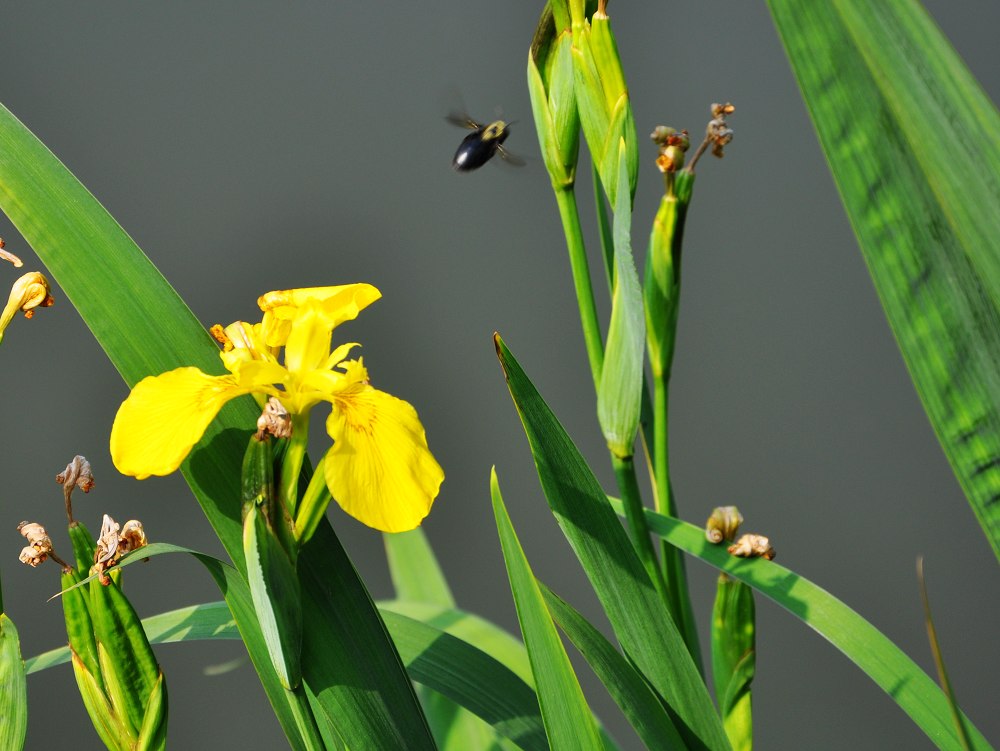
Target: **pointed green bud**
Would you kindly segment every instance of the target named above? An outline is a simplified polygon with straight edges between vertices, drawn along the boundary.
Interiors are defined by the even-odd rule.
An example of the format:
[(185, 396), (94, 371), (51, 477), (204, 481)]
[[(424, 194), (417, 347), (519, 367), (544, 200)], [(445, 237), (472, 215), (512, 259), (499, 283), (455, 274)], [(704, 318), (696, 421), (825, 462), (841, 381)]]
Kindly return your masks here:
[(61, 599), (69, 645), (78, 660), (92, 676), (103, 691), (103, 684), (98, 657), (97, 643), (94, 633), (89, 607), (89, 584), (73, 588), (86, 576), (75, 569), (62, 573), (61, 584), (63, 595)]
[(101, 685), (71, 648), (71, 658), (74, 674), (85, 708), (98, 735), (108, 749), (125, 751), (131, 749), (134, 739), (123, 717), (116, 711)]
[(747, 585), (721, 574), (718, 582), (716, 599), (713, 611), (711, 652), (713, 675), (717, 700), (724, 727), (734, 751), (752, 751), (752, 717), (751, 684), (755, 674), (755, 610), (753, 592)]
[(301, 678), (302, 617), (300, 587), (295, 566), (258, 507), (251, 504), (245, 517), (243, 538), (249, 588), (256, 613), (273, 666), (280, 681), (285, 688), (293, 689), (299, 685)]
[(294, 538), (292, 521), (276, 490), (274, 478), (274, 458), (270, 439), (266, 434), (258, 433), (250, 438), (244, 457), (241, 478), (243, 512), (244, 518), (251, 507), (255, 507), (263, 514), (278, 537), (287, 554), (293, 562), (297, 556), (298, 546)]
[(98, 657), (107, 692), (115, 708), (123, 717), (133, 734), (137, 734), (142, 724), (148, 699), (160, 674), (160, 669), (138, 615), (117, 584), (110, 580), (106, 586), (95, 580), (89, 584), (90, 596), (90, 613), (98, 646)]
[[(642, 292), (632, 254), (630, 237), (631, 219), (631, 202), (621, 200), (616, 207), (613, 223), (614, 273), (611, 316), (604, 362), (598, 389), (598, 419), (609, 448), (615, 456), (621, 459), (633, 456), (634, 441), (639, 422), (643, 381), (643, 348), (645, 333)], [(621, 180), (627, 180), (627, 153), (624, 139), (619, 139), (619, 176)]]
[(627, 177), (623, 182), (627, 184), (627, 195), (630, 205), (634, 196), (638, 172), (638, 150), (636, 130), (618, 50), (608, 17), (604, 10), (604, 2), (600, 2), (590, 21), (580, 17), (579, 7), (583, 4), (574, 2), (571, 6), (573, 13), (573, 57), (576, 97), (583, 131), (606, 193), (613, 209), (617, 206), (619, 189), (618, 146), (620, 139), (624, 139), (626, 146)]
[(543, 158), (555, 190), (568, 188), (574, 183), (579, 147), (579, 118), (576, 106), (572, 53), (572, 39), (567, 12), (555, 13), (555, 8), (547, 7), (540, 20), (530, 49), (528, 61), (528, 85), (536, 129)]
[(135, 751), (161, 751), (166, 748), (167, 722), (167, 692), (164, 677), (161, 671), (148, 700), (143, 721), (135, 747)]
[(696, 175), (684, 170), (671, 175), (670, 188), (663, 197), (654, 221), (649, 243), (644, 290), (647, 344), (652, 372), (657, 379), (669, 373), (673, 356), (679, 306), (681, 253), (684, 225)]

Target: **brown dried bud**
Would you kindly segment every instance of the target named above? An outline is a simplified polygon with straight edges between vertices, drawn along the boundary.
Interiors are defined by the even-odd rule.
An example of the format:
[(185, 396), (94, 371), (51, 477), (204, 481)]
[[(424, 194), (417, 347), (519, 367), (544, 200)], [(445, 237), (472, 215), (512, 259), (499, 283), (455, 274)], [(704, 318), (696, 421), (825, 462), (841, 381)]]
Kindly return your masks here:
[(711, 106), (711, 113), (713, 118), (722, 118), (735, 112), (735, 106), (730, 103), (723, 104), (713, 103)]
[(53, 549), (51, 540), (43, 526), (33, 522), (22, 521), (16, 528), (28, 540), (28, 546), (22, 549), (18, 560), (35, 568), (50, 557), (64, 569), (69, 569), (69, 566), (56, 555)]
[(728, 547), (728, 552), (733, 555), (739, 557), (762, 557), (772, 561), (776, 554), (775, 550), (771, 546), (767, 537), (756, 534), (743, 534), (735, 544)]
[(71, 499), (74, 488), (78, 487), (85, 493), (89, 493), (95, 483), (90, 463), (86, 458), (77, 454), (62, 473), (57, 474), (56, 481), (63, 486), (64, 497), (67, 515), (70, 523), (73, 523)]
[(257, 422), (257, 430), (256, 438), (261, 441), (268, 436), (273, 436), (277, 438), (289, 438), (292, 434), (292, 421), (288, 411), (277, 398), (272, 396), (268, 400)]
[(727, 506), (725, 507), (716, 507), (713, 511), (706, 523), (706, 539), (713, 544), (718, 544), (724, 541), (732, 541), (744, 519), (736, 506)]
[(128, 553), (147, 545), (147, 539), (141, 523), (136, 520), (130, 520), (122, 527), (109, 516), (104, 514), (100, 535), (95, 547), (93, 573), (99, 574), (102, 584), (108, 584), (109, 580), (105, 575), (106, 571), (118, 563), (118, 561)]
[(147, 545), (147, 539), (142, 524), (137, 520), (129, 520), (123, 525), (120, 536), (119, 549), (121, 555), (138, 549)]

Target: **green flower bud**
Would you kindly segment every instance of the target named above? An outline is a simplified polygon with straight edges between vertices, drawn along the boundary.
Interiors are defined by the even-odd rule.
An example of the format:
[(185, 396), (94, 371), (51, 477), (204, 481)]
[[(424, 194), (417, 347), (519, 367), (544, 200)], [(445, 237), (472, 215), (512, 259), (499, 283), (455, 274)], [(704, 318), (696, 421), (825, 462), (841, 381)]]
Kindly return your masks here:
[(564, 8), (557, 14), (554, 7), (547, 7), (540, 20), (531, 45), (528, 61), (528, 85), (536, 129), (543, 158), (554, 188), (558, 190), (570, 187), (574, 181), (579, 148), (579, 122), (574, 89), (572, 51), (572, 35), (568, 24), (569, 18)]
[(716, 600), (713, 611), (711, 652), (713, 676), (717, 700), (724, 727), (734, 751), (752, 751), (752, 723), (751, 684), (755, 674), (755, 607), (752, 588), (723, 574), (718, 579)]
[(573, 58), (576, 96), (582, 128), (603, 185), (612, 207), (616, 207), (619, 188), (618, 153), (619, 140), (624, 139), (626, 151), (628, 201), (632, 201), (637, 183), (638, 157), (636, 129), (617, 47), (603, 2), (599, 2), (597, 10), (588, 23), (582, 12), (582, 3), (575, 2), (571, 7), (573, 14)]

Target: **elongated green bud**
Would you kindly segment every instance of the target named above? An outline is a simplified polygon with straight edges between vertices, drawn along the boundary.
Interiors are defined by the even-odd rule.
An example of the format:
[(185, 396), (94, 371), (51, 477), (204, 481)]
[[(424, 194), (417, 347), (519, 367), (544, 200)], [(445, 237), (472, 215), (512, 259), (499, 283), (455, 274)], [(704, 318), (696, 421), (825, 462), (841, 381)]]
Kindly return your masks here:
[(98, 656), (106, 692), (113, 706), (126, 722), (132, 736), (136, 738), (145, 721), (146, 706), (161, 672), (138, 615), (118, 586), (112, 581), (105, 585), (96, 580), (88, 584), (90, 591), (90, 613), (98, 643)]
[(297, 558), (298, 545), (294, 538), (292, 521), (276, 490), (274, 478), (274, 459), (270, 438), (256, 434), (250, 438), (243, 462), (241, 479), (243, 514), (245, 518), (251, 507), (256, 507), (265, 517), (284, 548), (286, 553), (293, 562)]
[(102, 685), (98, 683), (96, 674), (92, 673), (71, 648), (71, 657), (73, 669), (84, 705), (98, 735), (108, 749), (131, 749), (135, 738), (131, 733), (124, 718), (116, 712)]
[(753, 592), (747, 585), (721, 574), (718, 581), (717, 592), (713, 613), (711, 647), (713, 676), (719, 709), (727, 735), (734, 751), (752, 751), (752, 722), (751, 685), (755, 672), (755, 610)]
[(623, 138), (626, 146), (627, 186), (626, 194), (631, 205), (636, 188), (638, 171), (638, 149), (635, 125), (617, 45), (602, 1), (590, 21), (582, 16), (576, 2), (571, 6), (573, 13), (573, 58), (576, 99), (583, 131), (606, 193), (613, 208), (617, 205), (619, 191), (618, 144)]
[(301, 681), (302, 620), (300, 587), (295, 566), (257, 506), (251, 505), (244, 520), (244, 552), (246, 559), (248, 582), (255, 610), (273, 666), (282, 685), (288, 689), (294, 689)]
[[(90, 614), (88, 585), (71, 589), (85, 577), (76, 568), (62, 574), (61, 585), (63, 591), (62, 604), (69, 645), (75, 656), (74, 671), (77, 671), (77, 661), (93, 678), (102, 691), (104, 686), (99, 664), (97, 643)], [(80, 676), (76, 680), (80, 685)]]
[(695, 174), (680, 170), (672, 180), (672, 189), (665, 194), (655, 217), (650, 237), (644, 290), (647, 342), (653, 376), (658, 378), (669, 373), (673, 357), (679, 306), (681, 259), (684, 225), (694, 183)]
[(161, 671), (147, 702), (143, 721), (135, 747), (135, 751), (160, 751), (166, 748), (167, 710), (167, 695), (165, 679)]
[[(643, 310), (643, 295), (632, 255), (630, 238), (631, 220), (631, 202), (622, 200), (616, 207), (613, 225), (614, 265), (614, 283), (612, 299), (612, 310), (605, 355), (598, 391), (598, 418), (609, 449), (619, 459), (631, 457), (639, 422), (643, 381), (643, 348), (645, 337)], [(624, 139), (619, 139), (619, 178), (625, 181), (627, 173), (627, 159)]]
[(557, 3), (545, 9), (533, 39), (528, 60), (528, 85), (536, 129), (543, 158), (555, 191), (573, 186), (578, 157), (580, 124), (576, 105), (572, 53), (572, 35), (567, 11)]

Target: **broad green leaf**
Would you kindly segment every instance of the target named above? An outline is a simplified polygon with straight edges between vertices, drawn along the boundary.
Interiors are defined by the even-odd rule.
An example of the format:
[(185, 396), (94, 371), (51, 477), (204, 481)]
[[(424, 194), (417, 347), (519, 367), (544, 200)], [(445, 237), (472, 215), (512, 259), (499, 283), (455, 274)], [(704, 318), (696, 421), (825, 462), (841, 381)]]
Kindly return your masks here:
[[(128, 384), (180, 366), (192, 365), (212, 374), (223, 372), (216, 345), (182, 300), (112, 217), (59, 160), (6, 109), (0, 106), (0, 207), (37, 253)], [(323, 521), (298, 560), (304, 611), (303, 646), (304, 681), (312, 684), (321, 705), (351, 748), (384, 747), (433, 748), (433, 742), (411, 685), (369, 595), (328, 522)], [(226, 405), (181, 469), (227, 553), (242, 572), (242, 529), (240, 511), (240, 469), (247, 439), (260, 413), (249, 396)], [(295, 701), (287, 696), (275, 676), (251, 608), (233, 610), (257, 671), (285, 732), (298, 749)], [(337, 280), (315, 280), (318, 285)]]
[[(686, 522), (646, 511), (650, 530), (670, 544), (745, 583), (785, 608), (834, 645), (871, 678), (902, 708), (939, 748), (961, 751), (962, 746), (956, 736), (948, 700), (931, 678), (891, 641), (860, 615), (835, 597), (807, 579), (772, 561), (738, 558), (728, 554), (725, 545), (714, 545), (706, 541), (703, 530)], [(966, 718), (974, 749), (992, 749), (990, 745)], [(624, 511), (618, 499), (610, 499), (618, 514), (623, 515)]]
[(4, 612), (0, 611), (0, 748), (18, 751), (23, 748), (27, 726), (27, 694), (25, 665), (22, 659), (17, 629)]
[[(598, 418), (609, 449), (618, 457), (631, 457), (639, 422), (643, 376), (645, 329), (643, 297), (631, 249), (631, 202), (619, 201), (615, 208), (613, 229), (614, 263), (612, 306), (605, 355), (597, 397)], [(623, 185), (628, 178), (625, 143), (622, 138), (619, 142), (618, 156), (619, 182)]]
[(383, 537), (389, 569), (397, 599), (438, 605), (444, 607), (454, 607), (455, 601), (435, 555), (423, 530), (419, 527), (410, 531), (399, 533), (384, 533)]
[(646, 746), (651, 749), (684, 748), (684, 743), (663, 704), (632, 664), (592, 625), (577, 611), (539, 581), (546, 605), (553, 619), (587, 661)]
[(525, 429), (545, 496), (592, 585), (625, 652), (675, 714), (672, 719), (689, 746), (701, 744), (710, 749), (728, 749), (728, 743), (706, 687), (670, 615), (649, 578), (599, 484), (571, 440), (497, 334), (497, 350), (513, 400)]
[[(422, 527), (407, 532), (383, 534), (390, 574), (399, 600), (431, 604), (452, 609), (456, 603)], [(494, 729), (478, 717), (447, 697), (421, 684), (416, 690), (440, 751), (464, 751), (468, 749), (514, 749), (513, 743), (498, 735)]]
[(601, 751), (603, 746), (593, 717), (545, 603), (544, 599), (515, 533), (502, 499), (495, 469), (491, 473), (491, 495), (501, 544), (519, 621), (535, 679), (538, 696), (549, 744), (552, 749), (593, 749)]
[(959, 481), (996, 554), (1000, 558), (1000, 115), (937, 27), (915, 0), (814, 2), (807, 0), (769, 0), (770, 8), (890, 324), (931, 423)]

